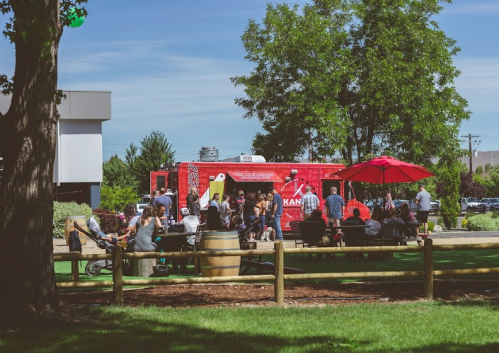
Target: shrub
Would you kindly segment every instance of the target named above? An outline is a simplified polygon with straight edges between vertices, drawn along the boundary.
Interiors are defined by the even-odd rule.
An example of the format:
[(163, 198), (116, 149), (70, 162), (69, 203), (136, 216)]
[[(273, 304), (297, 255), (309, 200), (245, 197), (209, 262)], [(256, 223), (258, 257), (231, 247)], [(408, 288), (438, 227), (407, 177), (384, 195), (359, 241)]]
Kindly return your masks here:
[(466, 213), (464, 217), (466, 218), (464, 219), (469, 219), (471, 217), (475, 216), (475, 213), (471, 212), (467, 212), (469, 213)]
[(123, 209), (127, 203), (134, 203), (138, 202), (139, 198), (135, 191), (131, 187), (123, 188), (118, 187), (103, 186), (101, 189), (101, 201), (100, 208), (102, 209), (119, 211)]
[(74, 202), (60, 202), (54, 201), (54, 208), (53, 219), (55, 227), (53, 230), (53, 236), (59, 238), (64, 238), (65, 224), (66, 218), (69, 216), (84, 216), (87, 220), (92, 216), (92, 210), (89, 205), (85, 204), (78, 204)]
[(472, 231), (493, 231), (499, 229), (499, 219), (493, 218), (488, 214), (484, 214), (480, 215), (476, 215), (467, 219), (467, 228)]
[(431, 232), (433, 231), (435, 224), (432, 222), (428, 221), (428, 231)]
[(439, 216), (437, 220), (437, 224), (443, 228), (445, 227), (445, 225), (444, 220), (442, 216)]
[(495, 219), (499, 218), (498, 212), (494, 210), (494, 211), (489, 212), (488, 214), (490, 214), (490, 217), (494, 219)]

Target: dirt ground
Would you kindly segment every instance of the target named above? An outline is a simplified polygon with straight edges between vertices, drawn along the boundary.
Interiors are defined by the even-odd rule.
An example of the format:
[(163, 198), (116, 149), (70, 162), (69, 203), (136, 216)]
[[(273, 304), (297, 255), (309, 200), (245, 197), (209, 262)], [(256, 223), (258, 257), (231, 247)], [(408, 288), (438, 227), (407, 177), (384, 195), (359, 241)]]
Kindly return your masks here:
[[(271, 306), (276, 305), (274, 299), (274, 286), (269, 284), (241, 284), (204, 284), (160, 286), (141, 289), (125, 289), (124, 294), (125, 305), (135, 306), (146, 305), (153, 305), (163, 307), (229, 307), (252, 306)], [(309, 284), (296, 282), (285, 286), (285, 305), (292, 306), (331, 305), (383, 302), (388, 303), (412, 302), (425, 300), (422, 281), (378, 281), (372, 282)], [(434, 280), (434, 299), (454, 301), (464, 299), (486, 299), (499, 302), (499, 282), (490, 280)], [(74, 305), (106, 305), (112, 303), (112, 291), (86, 292), (63, 293), (63, 299), (66, 303)], [(434, 244), (457, 244), (494, 243), (499, 241), (499, 237), (495, 233), (492, 237), (482, 236), (478, 237), (460, 236), (447, 238), (442, 236), (433, 236)], [(104, 251), (92, 246), (89, 241), (88, 246), (84, 247), (84, 253), (99, 253)], [(273, 242), (258, 242), (258, 249), (273, 248)], [(65, 243), (60, 242), (54, 244), (56, 251), (64, 251)], [(294, 247), (294, 241), (284, 240), (284, 247)]]
[[(249, 284), (198, 284), (194, 285), (183, 285), (161, 286), (151, 288), (124, 290), (124, 305), (135, 306), (152, 305), (162, 307), (230, 307), (253, 306), (271, 306), (276, 305), (274, 301), (274, 289), (273, 285)], [(423, 285), (422, 281), (409, 281), (391, 282), (368, 282), (315, 284), (293, 283), (285, 287), (285, 306), (317, 306), (366, 303), (395, 303), (424, 301)], [(499, 282), (488, 280), (477, 281), (465, 280), (436, 280), (434, 286), (434, 299), (453, 301), (464, 299), (485, 299), (499, 302)], [(104, 292), (80, 292), (63, 294), (63, 300), (69, 305), (107, 305), (112, 303), (112, 291)]]

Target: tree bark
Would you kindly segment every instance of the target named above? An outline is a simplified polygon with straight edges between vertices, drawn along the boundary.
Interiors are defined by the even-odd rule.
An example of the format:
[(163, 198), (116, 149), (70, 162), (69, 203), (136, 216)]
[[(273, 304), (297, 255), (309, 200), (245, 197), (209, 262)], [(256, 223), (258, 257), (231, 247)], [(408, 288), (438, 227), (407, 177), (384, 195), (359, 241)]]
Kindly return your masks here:
[(53, 209), (53, 170), (55, 154), (57, 113), (57, 60), (58, 44), (62, 30), (59, 11), (60, 0), (42, 0), (38, 1), (18, 0), (13, 2), (16, 60), (14, 84), (10, 109), (1, 119), (0, 139), (3, 143), (0, 152), (4, 159), (4, 173), (0, 193), (0, 241), (4, 250), (0, 258), (2, 290), (0, 304), (0, 326), (22, 326), (26, 323), (33, 324), (48, 320), (63, 320), (68, 318), (67, 311), (60, 300), (56, 284), (52, 257), (53, 251), (52, 229)]

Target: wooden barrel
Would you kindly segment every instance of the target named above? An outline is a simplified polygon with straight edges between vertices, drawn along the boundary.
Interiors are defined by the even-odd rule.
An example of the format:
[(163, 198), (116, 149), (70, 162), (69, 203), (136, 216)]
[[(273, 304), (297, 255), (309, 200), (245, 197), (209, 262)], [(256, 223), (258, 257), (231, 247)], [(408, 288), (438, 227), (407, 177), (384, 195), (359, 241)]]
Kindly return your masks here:
[[(69, 235), (71, 231), (75, 230), (74, 226), (74, 222), (76, 221), (78, 225), (86, 231), (88, 231), (88, 226), (87, 228), (86, 220), (84, 216), (69, 216), (66, 218), (65, 225), (65, 234), (66, 244), (69, 245)], [(82, 245), (86, 245), (87, 243), (87, 236), (81, 232), (79, 232), (80, 241)]]
[[(240, 256), (216, 256), (212, 257), (201, 257), (200, 259), (202, 276), (206, 277), (225, 276), (238, 276), (239, 274), (241, 258)], [(237, 231), (203, 231), (201, 238), (201, 251), (219, 251), (240, 250), (239, 238)]]

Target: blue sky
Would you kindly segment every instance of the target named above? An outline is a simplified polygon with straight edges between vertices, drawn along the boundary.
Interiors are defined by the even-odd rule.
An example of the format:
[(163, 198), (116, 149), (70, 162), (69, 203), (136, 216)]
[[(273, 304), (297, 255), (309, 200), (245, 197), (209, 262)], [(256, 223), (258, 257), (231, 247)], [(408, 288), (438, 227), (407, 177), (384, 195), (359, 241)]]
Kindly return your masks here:
[[(264, 15), (268, 0), (168, 0), (130, 1), (90, 0), (86, 6), (89, 14), (81, 28), (66, 29), (60, 43), (59, 58), (59, 88), (66, 90), (103, 90), (112, 92), (112, 120), (103, 124), (103, 154), (104, 160), (117, 153), (122, 158), (131, 141), (138, 145), (142, 138), (155, 130), (163, 132), (175, 149), (177, 161), (197, 160), (201, 146), (217, 146), (221, 158), (232, 157), (244, 153), (250, 153), (252, 139), (261, 127), (256, 119), (242, 119), (244, 111), (234, 104), (234, 98), (244, 95), (241, 87), (235, 88), (229, 81), (230, 77), (249, 73), (253, 65), (244, 60), (245, 52), (240, 38), (251, 18), (259, 22)], [(468, 102), (473, 117), (462, 125), (461, 132), (481, 135), (478, 150), (499, 150), (499, 120), (496, 115), (499, 111), (499, 48), (496, 44), (499, 31), (499, 0), (455, 0), (452, 5), (447, 5), (437, 20), (447, 35), (457, 41), (462, 50), (455, 59), (455, 64), (462, 73), (455, 83), (459, 92)], [(12, 75), (14, 68), (14, 48), (5, 40), (0, 40), (0, 74)], [(305, 0), (281, 1), (282, 2), (304, 4)], [(6, 19), (0, 15), (0, 26)]]

